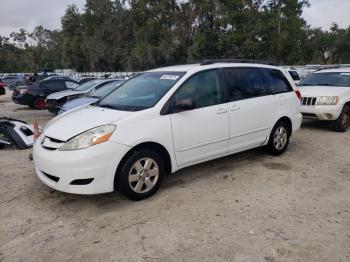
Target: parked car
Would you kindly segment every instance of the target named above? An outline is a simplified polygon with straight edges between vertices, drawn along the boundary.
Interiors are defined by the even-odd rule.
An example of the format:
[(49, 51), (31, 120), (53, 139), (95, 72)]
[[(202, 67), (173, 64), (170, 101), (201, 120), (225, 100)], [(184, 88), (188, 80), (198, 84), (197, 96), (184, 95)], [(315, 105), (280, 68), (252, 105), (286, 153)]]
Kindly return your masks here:
[(7, 75), (3, 77), (2, 80), (4, 84), (9, 90), (13, 90), (18, 86), (23, 85), (25, 81), (24, 77), (23, 77), (19, 75)]
[(61, 114), (75, 108), (84, 106), (95, 103), (96, 102), (113, 91), (121, 85), (125, 81), (121, 81), (117, 80), (110, 83), (91, 93), (85, 95), (79, 98), (76, 98), (65, 103), (64, 103), (60, 109), (59, 114)]
[[(60, 76), (56, 75), (54, 76), (50, 76), (44, 79), (45, 80), (59, 79), (66, 80), (70, 80), (75, 81), (75, 80), (67, 76)], [(78, 80), (77, 82), (79, 83)]]
[(298, 70), (292, 69), (288, 69), (288, 72), (291, 76), (295, 84), (298, 85), (301, 80), (301, 78), (298, 72), (296, 71)]
[(302, 117), (300, 113), (300, 94), (287, 71), (278, 67), (244, 60), (209, 60), (200, 64), (182, 65), (156, 69), (142, 73), (128, 81), (94, 105), (71, 111), (57, 117), (48, 124), (34, 146), (34, 157), (36, 174), (43, 183), (57, 190), (65, 192), (81, 194), (95, 194), (109, 192), (117, 189), (131, 199), (138, 200), (150, 197), (159, 187), (165, 174), (174, 172), (188, 166), (264, 145), (272, 155), (280, 155), (286, 150), (291, 134), (300, 128)]
[(54, 114), (58, 114), (63, 104), (71, 100), (85, 95), (91, 93), (105, 85), (113, 81), (115, 81), (115, 79), (96, 79), (98, 80), (93, 80), (79, 86), (73, 90), (67, 90), (49, 95), (46, 100), (46, 102), (49, 112), (53, 113)]
[(80, 85), (84, 84), (85, 83), (99, 78), (96, 77), (81, 77), (77, 80)]
[(301, 111), (303, 116), (309, 118), (314, 118), (321, 120), (333, 121), (333, 124), (335, 131), (344, 132), (349, 128), (350, 122), (350, 68), (334, 68), (332, 69), (326, 69), (317, 71), (311, 74), (302, 81), (300, 83), (300, 90), (302, 94), (302, 102)]
[(32, 85), (28, 86), (18, 87), (13, 91), (12, 98), (13, 101), (18, 104), (25, 105), (41, 110), (46, 108), (45, 100), (47, 96), (53, 93), (65, 90), (70, 90), (75, 88), (80, 85), (75, 81), (71, 80), (53, 79), (48, 80), (44, 80), (37, 82)]
[(5, 95), (6, 93), (5, 84), (3, 83), (1, 79), (0, 80), (0, 95)]

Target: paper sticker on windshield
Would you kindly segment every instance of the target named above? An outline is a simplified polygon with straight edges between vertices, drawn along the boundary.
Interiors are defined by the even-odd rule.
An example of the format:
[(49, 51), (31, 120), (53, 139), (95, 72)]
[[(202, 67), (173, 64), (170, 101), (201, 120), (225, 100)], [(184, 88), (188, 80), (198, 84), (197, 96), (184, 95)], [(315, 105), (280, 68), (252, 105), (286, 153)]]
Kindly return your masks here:
[(166, 80), (170, 80), (174, 81), (178, 79), (180, 77), (177, 75), (164, 75), (159, 79)]
[(350, 73), (342, 73), (339, 75), (344, 76), (350, 76)]

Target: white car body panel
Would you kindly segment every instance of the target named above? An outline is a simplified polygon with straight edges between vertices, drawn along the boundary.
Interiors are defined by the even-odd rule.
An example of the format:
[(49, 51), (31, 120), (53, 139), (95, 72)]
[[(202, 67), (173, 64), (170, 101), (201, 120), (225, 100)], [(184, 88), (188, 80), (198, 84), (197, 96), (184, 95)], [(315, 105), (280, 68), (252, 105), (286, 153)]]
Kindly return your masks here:
[(64, 90), (66, 91), (62, 91), (51, 94), (49, 96), (48, 95), (46, 99), (60, 99), (67, 96), (78, 95), (86, 93), (86, 91), (82, 91), (68, 90)]
[[(299, 109), (300, 102), (294, 92), (260, 97), (221, 104), (172, 114), (160, 115), (162, 108), (181, 85), (193, 74), (207, 69), (225, 67), (246, 67), (277, 68), (272, 66), (253, 64), (239, 64), (218, 63), (202, 66), (196, 64), (155, 69), (150, 72), (162, 71), (167, 72), (187, 72), (160, 100), (154, 107), (145, 110), (133, 112), (121, 111), (92, 106), (85, 106), (65, 113), (51, 120), (44, 130), (42, 136), (34, 145), (34, 158), (37, 176), (47, 185), (61, 191), (82, 194), (95, 194), (113, 191), (115, 173), (121, 160), (134, 147), (144, 143), (157, 143), (166, 149), (170, 156), (172, 172), (188, 166), (266, 144), (275, 123), (282, 117), (287, 117), (291, 120), (294, 132), (300, 128), (301, 120)], [(83, 132), (96, 127), (110, 124), (116, 125), (115, 131), (107, 142), (84, 149), (71, 151), (48, 150), (42, 147), (43, 136), (53, 138), (64, 142)], [(69, 185), (73, 179), (87, 179), (94, 178), (94, 183), (87, 185)], [(292, 80), (285, 70), (281, 70), (295, 91), (296, 89)], [(50, 180), (44, 173), (60, 178), (57, 183)], [(59, 144), (54, 148), (59, 148)]]

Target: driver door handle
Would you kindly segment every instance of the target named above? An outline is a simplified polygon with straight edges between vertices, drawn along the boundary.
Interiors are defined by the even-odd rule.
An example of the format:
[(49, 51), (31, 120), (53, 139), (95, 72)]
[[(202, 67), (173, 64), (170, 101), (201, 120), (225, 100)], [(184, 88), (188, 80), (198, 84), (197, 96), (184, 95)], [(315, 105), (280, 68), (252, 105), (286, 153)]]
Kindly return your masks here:
[(240, 109), (240, 106), (236, 104), (232, 105), (230, 105), (230, 111), (235, 111)]
[(219, 108), (217, 112), (217, 114), (223, 114), (228, 112), (229, 111), (225, 108)]

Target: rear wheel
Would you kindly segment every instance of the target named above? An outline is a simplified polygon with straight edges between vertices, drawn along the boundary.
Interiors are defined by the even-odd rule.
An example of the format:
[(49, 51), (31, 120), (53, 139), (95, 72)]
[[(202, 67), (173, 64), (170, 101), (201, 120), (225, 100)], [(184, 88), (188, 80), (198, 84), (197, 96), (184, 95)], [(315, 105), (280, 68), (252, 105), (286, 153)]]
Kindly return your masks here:
[(350, 107), (347, 105), (345, 105), (340, 115), (336, 121), (335, 119), (334, 125), (335, 131), (340, 132), (346, 132), (350, 125)]
[(279, 155), (283, 153), (287, 148), (289, 143), (290, 131), (291, 133), (290, 128), (288, 124), (287, 123), (283, 121), (278, 121), (272, 130), (271, 134), (270, 135), (269, 141), (267, 145), (267, 150), (269, 154), (274, 155)]
[(142, 151), (137, 151), (130, 155), (128, 159), (123, 163), (121, 168), (117, 183), (117, 185), (120, 191), (131, 200), (141, 200), (147, 198), (151, 196), (157, 191), (160, 186), (163, 177), (165, 173), (164, 164), (163, 160), (156, 152), (149, 150), (144, 150)]
[(45, 98), (41, 97), (39, 97), (35, 99), (34, 104), (33, 103), (34, 108), (41, 110), (45, 109), (46, 107), (46, 105)]

